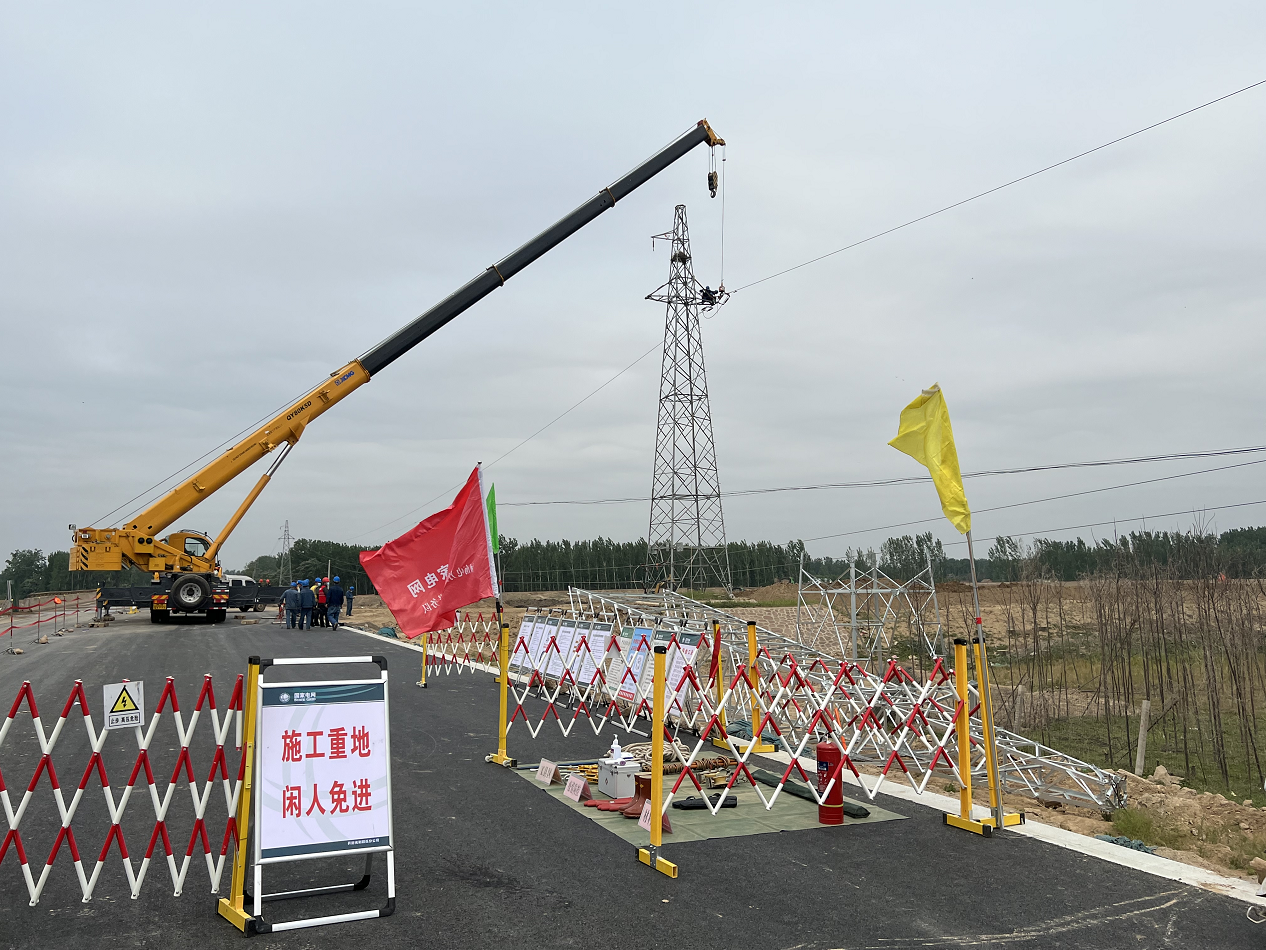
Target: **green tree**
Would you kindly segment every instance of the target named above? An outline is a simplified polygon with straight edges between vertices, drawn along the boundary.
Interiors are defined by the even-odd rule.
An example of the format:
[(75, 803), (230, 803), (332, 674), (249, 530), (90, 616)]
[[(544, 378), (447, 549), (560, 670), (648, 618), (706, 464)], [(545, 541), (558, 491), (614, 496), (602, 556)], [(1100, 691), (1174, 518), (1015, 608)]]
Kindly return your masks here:
[(1021, 563), (1024, 557), (1024, 553), (1020, 545), (1014, 538), (1007, 536), (998, 536), (988, 552), (988, 558), (991, 571), (991, 579), (998, 581), (1014, 581), (1019, 580), (1021, 573)]
[(14, 551), (8, 559), (4, 568), (0, 573), (0, 593), (6, 586), (5, 582), (12, 582), (13, 594), (14, 598), (19, 599), (26, 597), (35, 592), (45, 589), (44, 585), (47, 561), (42, 551), (38, 549), (20, 549)]

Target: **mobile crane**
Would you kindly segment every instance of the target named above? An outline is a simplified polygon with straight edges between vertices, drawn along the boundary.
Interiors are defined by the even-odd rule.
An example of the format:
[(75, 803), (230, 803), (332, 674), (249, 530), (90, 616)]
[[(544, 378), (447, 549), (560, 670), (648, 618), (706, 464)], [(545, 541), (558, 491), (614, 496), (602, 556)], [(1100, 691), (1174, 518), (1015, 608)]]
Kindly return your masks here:
[[(150, 614), (152, 622), (163, 623), (176, 614), (201, 614), (209, 623), (225, 620), (230, 593), (217, 557), (221, 548), (298, 441), (308, 425), (400, 357), (629, 194), (702, 143), (712, 148), (724, 144), (704, 118), (687, 132), (525, 244), (497, 262), (366, 353), (343, 366), (272, 419), (117, 528), (70, 527), (73, 536), (69, 570), (119, 571), (125, 563), (151, 573)], [(216, 537), (181, 528), (161, 538), (160, 534), (213, 493), (275, 450), (279, 453)], [(716, 174), (711, 170), (707, 179), (713, 198), (716, 193)]]

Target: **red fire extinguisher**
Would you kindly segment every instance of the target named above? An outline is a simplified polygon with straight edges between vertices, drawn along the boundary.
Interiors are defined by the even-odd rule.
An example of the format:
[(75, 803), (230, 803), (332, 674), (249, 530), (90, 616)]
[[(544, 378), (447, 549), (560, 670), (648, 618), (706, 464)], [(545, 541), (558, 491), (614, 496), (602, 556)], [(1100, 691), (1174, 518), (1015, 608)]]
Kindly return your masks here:
[(819, 805), (819, 823), (827, 825), (843, 825), (843, 805), (842, 774), (837, 774), (837, 770), (842, 760), (842, 752), (837, 744), (823, 741), (816, 746), (818, 793), (823, 794), (833, 775), (836, 779), (823, 804)]

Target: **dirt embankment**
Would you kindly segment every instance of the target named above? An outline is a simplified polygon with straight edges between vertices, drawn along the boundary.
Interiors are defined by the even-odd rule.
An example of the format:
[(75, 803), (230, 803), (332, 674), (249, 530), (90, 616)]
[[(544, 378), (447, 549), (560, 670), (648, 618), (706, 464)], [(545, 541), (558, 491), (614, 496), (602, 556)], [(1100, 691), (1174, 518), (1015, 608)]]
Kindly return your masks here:
[(1259, 807), (1265, 799), (1234, 801), (1216, 793), (1198, 791), (1181, 786), (1181, 780), (1158, 766), (1151, 778), (1143, 778), (1121, 771), (1127, 780), (1128, 807), (1115, 812), (1110, 821), (1088, 809), (1065, 806), (1047, 808), (1020, 796), (1006, 796), (1007, 804), (1025, 810), (1029, 818), (1089, 836), (1104, 834), (1126, 836), (1153, 846), (1158, 855), (1234, 877), (1256, 879), (1249, 865), (1266, 851), (1266, 808)]

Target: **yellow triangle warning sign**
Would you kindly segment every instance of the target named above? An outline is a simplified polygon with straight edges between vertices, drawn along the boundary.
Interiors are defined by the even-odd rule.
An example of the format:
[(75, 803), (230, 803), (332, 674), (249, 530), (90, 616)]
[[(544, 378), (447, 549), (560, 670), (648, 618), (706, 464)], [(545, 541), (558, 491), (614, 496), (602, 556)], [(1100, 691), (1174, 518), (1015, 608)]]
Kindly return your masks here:
[(109, 712), (114, 713), (132, 712), (137, 710), (139, 706), (134, 702), (125, 684)]

